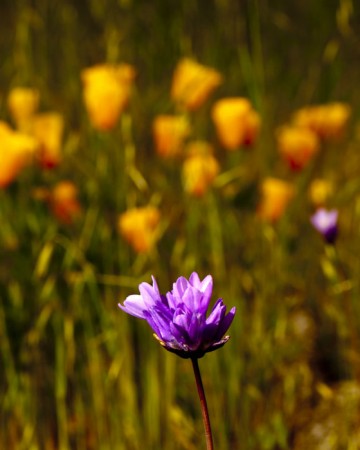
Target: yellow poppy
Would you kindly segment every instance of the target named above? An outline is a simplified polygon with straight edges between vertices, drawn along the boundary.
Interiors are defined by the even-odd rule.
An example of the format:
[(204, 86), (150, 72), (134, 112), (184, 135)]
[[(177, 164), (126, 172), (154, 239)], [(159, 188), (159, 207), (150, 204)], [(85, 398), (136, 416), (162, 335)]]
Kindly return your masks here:
[(171, 90), (171, 96), (174, 101), (180, 104), (189, 110), (195, 110), (201, 106), (215, 89), (217, 87), (222, 83), (222, 77), (220, 73), (214, 69), (200, 64), (189, 58), (185, 58), (180, 60), (174, 72)]
[(184, 141), (190, 131), (189, 124), (184, 116), (166, 115), (159, 115), (154, 119), (153, 126), (153, 134), (156, 152), (163, 157), (172, 157), (178, 155), (181, 151), (183, 147)]
[(235, 150), (244, 145), (249, 146), (253, 144), (257, 136), (260, 126), (260, 118), (256, 111), (254, 111), (248, 99), (240, 97), (232, 97), (219, 100), (214, 104), (212, 111), (212, 117), (219, 140), (223, 147), (228, 150)]
[(158, 209), (151, 206), (134, 208), (128, 210), (119, 216), (118, 221), (118, 231), (123, 237), (133, 248), (137, 253), (145, 253), (151, 250), (156, 242), (158, 235), (158, 225), (160, 221), (160, 213)]
[(182, 172), (184, 188), (186, 192), (194, 196), (199, 197), (203, 196), (207, 192), (220, 170), (219, 164), (213, 155), (211, 146), (205, 142), (201, 141), (194, 141), (187, 146), (187, 152), (189, 156), (184, 160)]
[(132, 66), (125, 64), (115, 65), (101, 64), (83, 70), (81, 75), (84, 87), (83, 96), (86, 108), (89, 115), (90, 121), (94, 128), (102, 131), (106, 131), (111, 129), (115, 126), (120, 115), (126, 106), (129, 98), (133, 80), (135, 76), (135, 72)]
[(294, 194), (294, 189), (291, 184), (276, 178), (268, 177), (262, 182), (261, 189), (261, 200), (257, 212), (259, 217), (270, 222), (276, 222), (283, 214), (289, 202), (292, 198)]

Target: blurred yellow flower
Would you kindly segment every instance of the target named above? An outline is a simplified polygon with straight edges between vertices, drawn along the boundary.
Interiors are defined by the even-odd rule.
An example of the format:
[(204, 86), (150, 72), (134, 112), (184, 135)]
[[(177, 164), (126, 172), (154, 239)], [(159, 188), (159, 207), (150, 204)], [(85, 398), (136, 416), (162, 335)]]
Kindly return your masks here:
[(184, 188), (186, 192), (197, 197), (201, 197), (206, 193), (218, 174), (220, 169), (218, 162), (212, 154), (212, 148), (208, 143), (201, 141), (195, 141), (188, 144), (186, 149), (189, 156), (184, 160), (182, 172)]
[(17, 129), (24, 132), (28, 132), (29, 122), (35, 112), (37, 111), (39, 103), (39, 92), (35, 89), (23, 87), (16, 87), (11, 90), (8, 96), (7, 102), (10, 113), (13, 120), (16, 125)]
[(258, 114), (252, 107), (250, 102), (246, 98), (238, 97), (232, 97), (219, 100), (214, 104), (212, 111), (212, 116), (219, 140), (224, 148), (228, 150), (235, 150), (244, 145), (251, 146), (257, 137), (260, 126), (260, 118)]
[(200, 64), (193, 60), (185, 57), (184, 59), (180, 60), (174, 72), (171, 90), (171, 96), (174, 101), (177, 102), (189, 110), (194, 110), (200, 107), (207, 99), (217, 86), (218, 87), (222, 82), (222, 76), (218, 71)]
[(103, 64), (88, 68), (82, 71), (81, 76), (84, 88), (83, 95), (85, 105), (91, 122), (94, 128), (103, 131), (109, 130), (115, 126), (120, 115), (126, 106), (129, 98), (133, 80), (135, 76), (135, 72), (133, 67), (127, 64), (113, 65)]
[(5, 187), (11, 183), (18, 175), (21, 171), (31, 160), (37, 148), (37, 143), (35, 139), (25, 134), (13, 130), (4, 122), (0, 122), (0, 187)]
[(344, 131), (351, 114), (351, 109), (349, 105), (339, 102), (334, 102), (329, 104), (307, 107), (303, 108), (296, 112), (294, 116), (294, 123), (299, 126), (306, 127), (314, 131), (321, 138), (328, 139), (340, 137)]
[(294, 189), (291, 184), (276, 178), (269, 177), (264, 179), (261, 186), (261, 200), (257, 212), (259, 217), (270, 222), (276, 222), (283, 214), (287, 206), (294, 194)]
[(48, 201), (49, 199), (50, 208), (55, 217), (62, 223), (66, 225), (72, 224), (80, 215), (82, 211), (80, 203), (78, 199), (78, 190), (74, 183), (70, 181), (65, 180), (56, 184), (49, 196)]
[(329, 180), (323, 179), (318, 178), (313, 180), (310, 186), (309, 191), (309, 196), (313, 204), (318, 207), (324, 206), (330, 196), (333, 192), (333, 186)]
[(158, 237), (158, 227), (160, 220), (160, 213), (158, 209), (151, 206), (146, 207), (132, 208), (120, 215), (118, 221), (118, 231), (123, 237), (133, 248), (137, 253), (146, 253), (152, 249)]
[(310, 129), (304, 127), (294, 126), (282, 126), (277, 132), (277, 143), (279, 151), (288, 164), (291, 169), (296, 170), (300, 170), (305, 167), (319, 150), (319, 141), (317, 135)]
[(188, 122), (184, 116), (166, 115), (159, 115), (154, 119), (153, 126), (153, 133), (156, 151), (161, 157), (173, 157), (177, 155), (181, 152), (185, 138), (187, 137), (190, 131), (190, 127)]
[(62, 115), (52, 112), (39, 114), (33, 116), (31, 133), (36, 138), (39, 143), (39, 156), (40, 164), (45, 168), (52, 168), (58, 165), (61, 160), (62, 136), (63, 136), (64, 122)]

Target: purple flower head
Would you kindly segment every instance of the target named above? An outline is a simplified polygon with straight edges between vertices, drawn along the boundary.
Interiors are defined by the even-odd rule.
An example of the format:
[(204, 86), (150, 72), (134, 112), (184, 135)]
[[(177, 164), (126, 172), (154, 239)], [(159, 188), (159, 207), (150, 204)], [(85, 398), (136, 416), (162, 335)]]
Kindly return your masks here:
[(327, 210), (323, 208), (319, 208), (314, 215), (313, 213), (311, 218), (311, 222), (315, 229), (317, 229), (323, 236), (328, 243), (334, 243), (336, 239), (338, 232), (338, 211), (334, 209), (332, 210)]
[(213, 351), (222, 346), (228, 341), (229, 336), (224, 336), (232, 322), (235, 314), (235, 306), (226, 315), (226, 308), (222, 299), (218, 299), (214, 305), (210, 314), (206, 317), (212, 293), (213, 281), (209, 274), (201, 281), (198, 274), (194, 272), (189, 278), (179, 277), (173, 285), (173, 289), (165, 295), (160, 293), (156, 280), (152, 277), (153, 285), (144, 282), (139, 285), (140, 295), (131, 295), (126, 298), (123, 304), (119, 304), (120, 308), (129, 314), (147, 321), (153, 330), (155, 336), (164, 348), (184, 358), (200, 358), (207, 352)]

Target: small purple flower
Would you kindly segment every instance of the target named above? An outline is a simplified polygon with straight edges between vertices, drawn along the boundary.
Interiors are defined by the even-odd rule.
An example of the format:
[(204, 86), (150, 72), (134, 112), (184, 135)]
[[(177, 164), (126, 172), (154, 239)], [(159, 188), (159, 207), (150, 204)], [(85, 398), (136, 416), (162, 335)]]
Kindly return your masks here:
[(324, 208), (320, 208), (313, 214), (311, 218), (311, 222), (315, 229), (316, 229), (322, 234), (326, 241), (326, 242), (331, 244), (335, 242), (338, 232), (338, 211), (334, 209), (332, 210), (327, 210)]
[(229, 336), (224, 336), (232, 322), (236, 311), (234, 306), (226, 315), (226, 307), (221, 298), (216, 301), (209, 316), (206, 316), (212, 294), (213, 282), (212, 278), (209, 274), (201, 281), (198, 274), (194, 272), (189, 279), (180, 276), (173, 285), (173, 290), (165, 295), (160, 293), (155, 278), (152, 277), (153, 285), (144, 282), (139, 285), (140, 295), (131, 295), (126, 298), (123, 304), (119, 304), (120, 308), (129, 314), (147, 321), (153, 330), (155, 336), (164, 348), (184, 358), (200, 358), (206, 353), (221, 347), (228, 341)]

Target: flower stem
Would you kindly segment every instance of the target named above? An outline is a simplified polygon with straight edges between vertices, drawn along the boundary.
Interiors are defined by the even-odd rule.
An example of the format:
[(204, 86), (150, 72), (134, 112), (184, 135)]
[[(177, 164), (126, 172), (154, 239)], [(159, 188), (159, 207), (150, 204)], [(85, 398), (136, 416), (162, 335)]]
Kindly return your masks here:
[(201, 376), (200, 372), (197, 358), (191, 358), (192, 363), (196, 382), (198, 393), (200, 401), (203, 420), (205, 432), (205, 435), (207, 450), (214, 450), (211, 428), (209, 415), (208, 411), (206, 398)]

